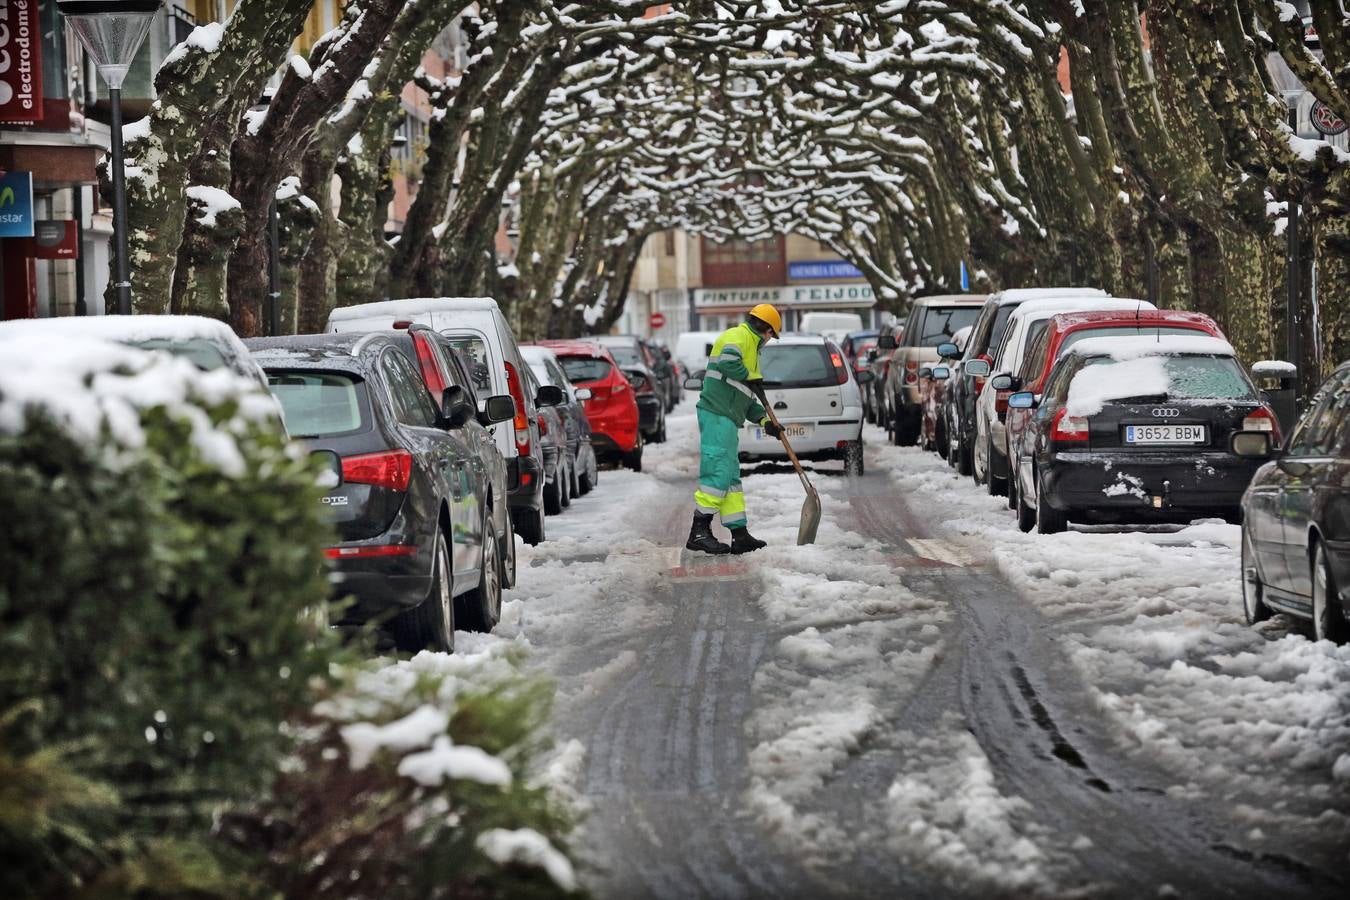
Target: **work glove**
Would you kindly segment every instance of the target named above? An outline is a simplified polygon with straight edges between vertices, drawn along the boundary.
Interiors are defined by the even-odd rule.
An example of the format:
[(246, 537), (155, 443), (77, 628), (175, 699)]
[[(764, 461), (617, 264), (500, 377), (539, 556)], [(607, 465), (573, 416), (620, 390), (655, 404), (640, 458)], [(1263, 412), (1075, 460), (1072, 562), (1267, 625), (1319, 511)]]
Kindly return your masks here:
[(784, 431), (782, 427), (774, 423), (771, 419), (766, 416), (761, 422), (761, 426), (765, 434), (775, 439), (783, 437)]

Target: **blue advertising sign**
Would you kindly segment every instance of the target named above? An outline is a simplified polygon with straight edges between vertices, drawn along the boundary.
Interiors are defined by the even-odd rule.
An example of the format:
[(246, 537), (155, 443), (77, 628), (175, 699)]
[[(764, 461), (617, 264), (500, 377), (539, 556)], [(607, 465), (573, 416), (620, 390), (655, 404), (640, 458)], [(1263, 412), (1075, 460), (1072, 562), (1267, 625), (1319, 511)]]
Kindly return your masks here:
[(969, 273), (964, 260), (960, 260), (960, 285), (962, 291), (968, 291), (970, 286)]
[(788, 263), (788, 280), (824, 280), (862, 277), (861, 271), (850, 263), (842, 260), (833, 261), (797, 261)]
[(34, 220), (32, 173), (25, 171), (12, 171), (0, 178), (0, 237), (34, 237)]

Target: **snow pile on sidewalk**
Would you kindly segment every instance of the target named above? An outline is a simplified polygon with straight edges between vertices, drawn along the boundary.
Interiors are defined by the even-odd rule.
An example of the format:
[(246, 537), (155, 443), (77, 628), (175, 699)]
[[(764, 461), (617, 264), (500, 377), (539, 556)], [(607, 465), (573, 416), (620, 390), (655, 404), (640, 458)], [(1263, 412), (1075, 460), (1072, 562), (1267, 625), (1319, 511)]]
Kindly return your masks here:
[(1306, 639), (1303, 626), (1281, 615), (1255, 629), (1243, 622), (1239, 562), (1240, 528), (1220, 522), (1204, 522), (1180, 529), (1123, 530), (1081, 529), (1058, 535), (1021, 534), (1002, 498), (988, 497), (934, 455), (888, 446), (878, 452), (896, 487), (916, 505), (939, 504), (950, 513), (939, 526), (963, 540), (973, 554), (991, 555), (1001, 573), (1058, 628), (1063, 646), (1124, 744), (1175, 774), (1174, 792), (1226, 802), (1254, 825), (1301, 818), (1303, 827), (1341, 830), (1350, 840), (1350, 783), (1334, 779), (1334, 770), (1350, 768), (1350, 648)]

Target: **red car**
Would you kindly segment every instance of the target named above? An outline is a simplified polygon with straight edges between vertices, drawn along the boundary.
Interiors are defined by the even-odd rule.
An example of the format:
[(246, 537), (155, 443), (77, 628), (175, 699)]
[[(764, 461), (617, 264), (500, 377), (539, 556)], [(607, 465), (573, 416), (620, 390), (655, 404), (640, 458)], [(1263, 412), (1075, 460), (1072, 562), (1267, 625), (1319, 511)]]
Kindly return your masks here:
[(588, 390), (591, 395), (583, 399), (585, 412), (592, 429), (592, 442), (598, 458), (619, 462), (634, 471), (642, 471), (643, 441), (639, 426), (639, 413), (634, 391), (611, 353), (599, 344), (580, 340), (549, 340), (539, 342), (556, 354), (569, 380), (576, 388)]
[[(1209, 316), (1199, 313), (1174, 310), (1142, 309), (1137, 311), (1089, 311), (1060, 313), (1049, 319), (1045, 328), (1026, 351), (1021, 371), (1016, 376), (1000, 376), (1008, 379), (1011, 390), (1042, 394), (1046, 379), (1062, 353), (1080, 339), (1121, 336), (1136, 337), (1158, 335), (1168, 336), (1205, 335), (1225, 339), (1217, 323)], [(1027, 454), (1024, 438), (1028, 424), (1037, 411), (1031, 409), (1008, 409), (1006, 423), (1008, 458), (1013, 472)], [(1016, 496), (1009, 496), (1009, 506), (1015, 508)]]

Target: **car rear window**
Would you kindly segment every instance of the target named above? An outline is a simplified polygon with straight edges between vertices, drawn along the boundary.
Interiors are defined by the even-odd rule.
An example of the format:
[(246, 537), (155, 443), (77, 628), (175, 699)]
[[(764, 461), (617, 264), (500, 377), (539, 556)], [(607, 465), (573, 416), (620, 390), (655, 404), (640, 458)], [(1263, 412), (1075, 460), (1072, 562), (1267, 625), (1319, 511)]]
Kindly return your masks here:
[(281, 405), (284, 424), (292, 437), (299, 438), (337, 435), (361, 430), (364, 426), (361, 398), (362, 383), (353, 376), (341, 373), (302, 371), (267, 371), (268, 386)]
[[(1120, 366), (1121, 377), (1113, 380), (1117, 385), (1109, 398), (1118, 401), (1143, 400), (1199, 400), (1208, 399), (1231, 400), (1256, 400), (1256, 393), (1233, 357), (1198, 355), (1178, 355), (1159, 357), (1145, 357), (1123, 361), (1107, 357), (1094, 357), (1087, 360), (1085, 368), (1098, 369), (1102, 366)], [(1166, 387), (1165, 394), (1151, 390), (1137, 395), (1131, 394), (1129, 389), (1133, 384), (1154, 383), (1151, 378), (1140, 378), (1143, 367), (1153, 367), (1160, 364), (1163, 370)], [(1070, 387), (1071, 399), (1075, 387)], [(1074, 379), (1076, 385), (1081, 372)]]
[(1065, 335), (1058, 350), (1061, 355), (1080, 340), (1088, 338), (1127, 336), (1131, 337), (1161, 335), (1166, 336), (1193, 336), (1209, 334), (1209, 332), (1198, 329), (1174, 326), (1162, 326), (1142, 327), (1132, 326), (1111, 326), (1099, 328), (1091, 328), (1072, 331)]
[(471, 335), (446, 332), (444, 336), (453, 347), (461, 352), (468, 366), (476, 391), (485, 395), (492, 394), (492, 384), (489, 353), (486, 344), (481, 338)]
[(158, 338), (147, 339), (125, 342), (130, 346), (149, 351), (160, 350), (185, 359), (201, 371), (213, 371), (228, 366), (228, 361), (222, 351), (215, 345), (204, 339), (196, 338), (180, 339)]
[(636, 346), (626, 344), (606, 345), (606, 347), (620, 365), (645, 365), (645, 360)]
[(837, 384), (837, 376), (824, 346), (815, 344), (789, 345), (778, 344), (764, 347), (761, 351), (759, 362), (765, 385), (783, 388), (829, 386)]
[(950, 340), (959, 329), (975, 324), (982, 308), (978, 306), (933, 306), (925, 308), (915, 341), (911, 342), (911, 346), (931, 347)]
[(580, 384), (600, 381), (606, 378), (613, 368), (607, 360), (600, 358), (577, 356), (561, 356), (559, 360), (569, 381), (574, 384)]

